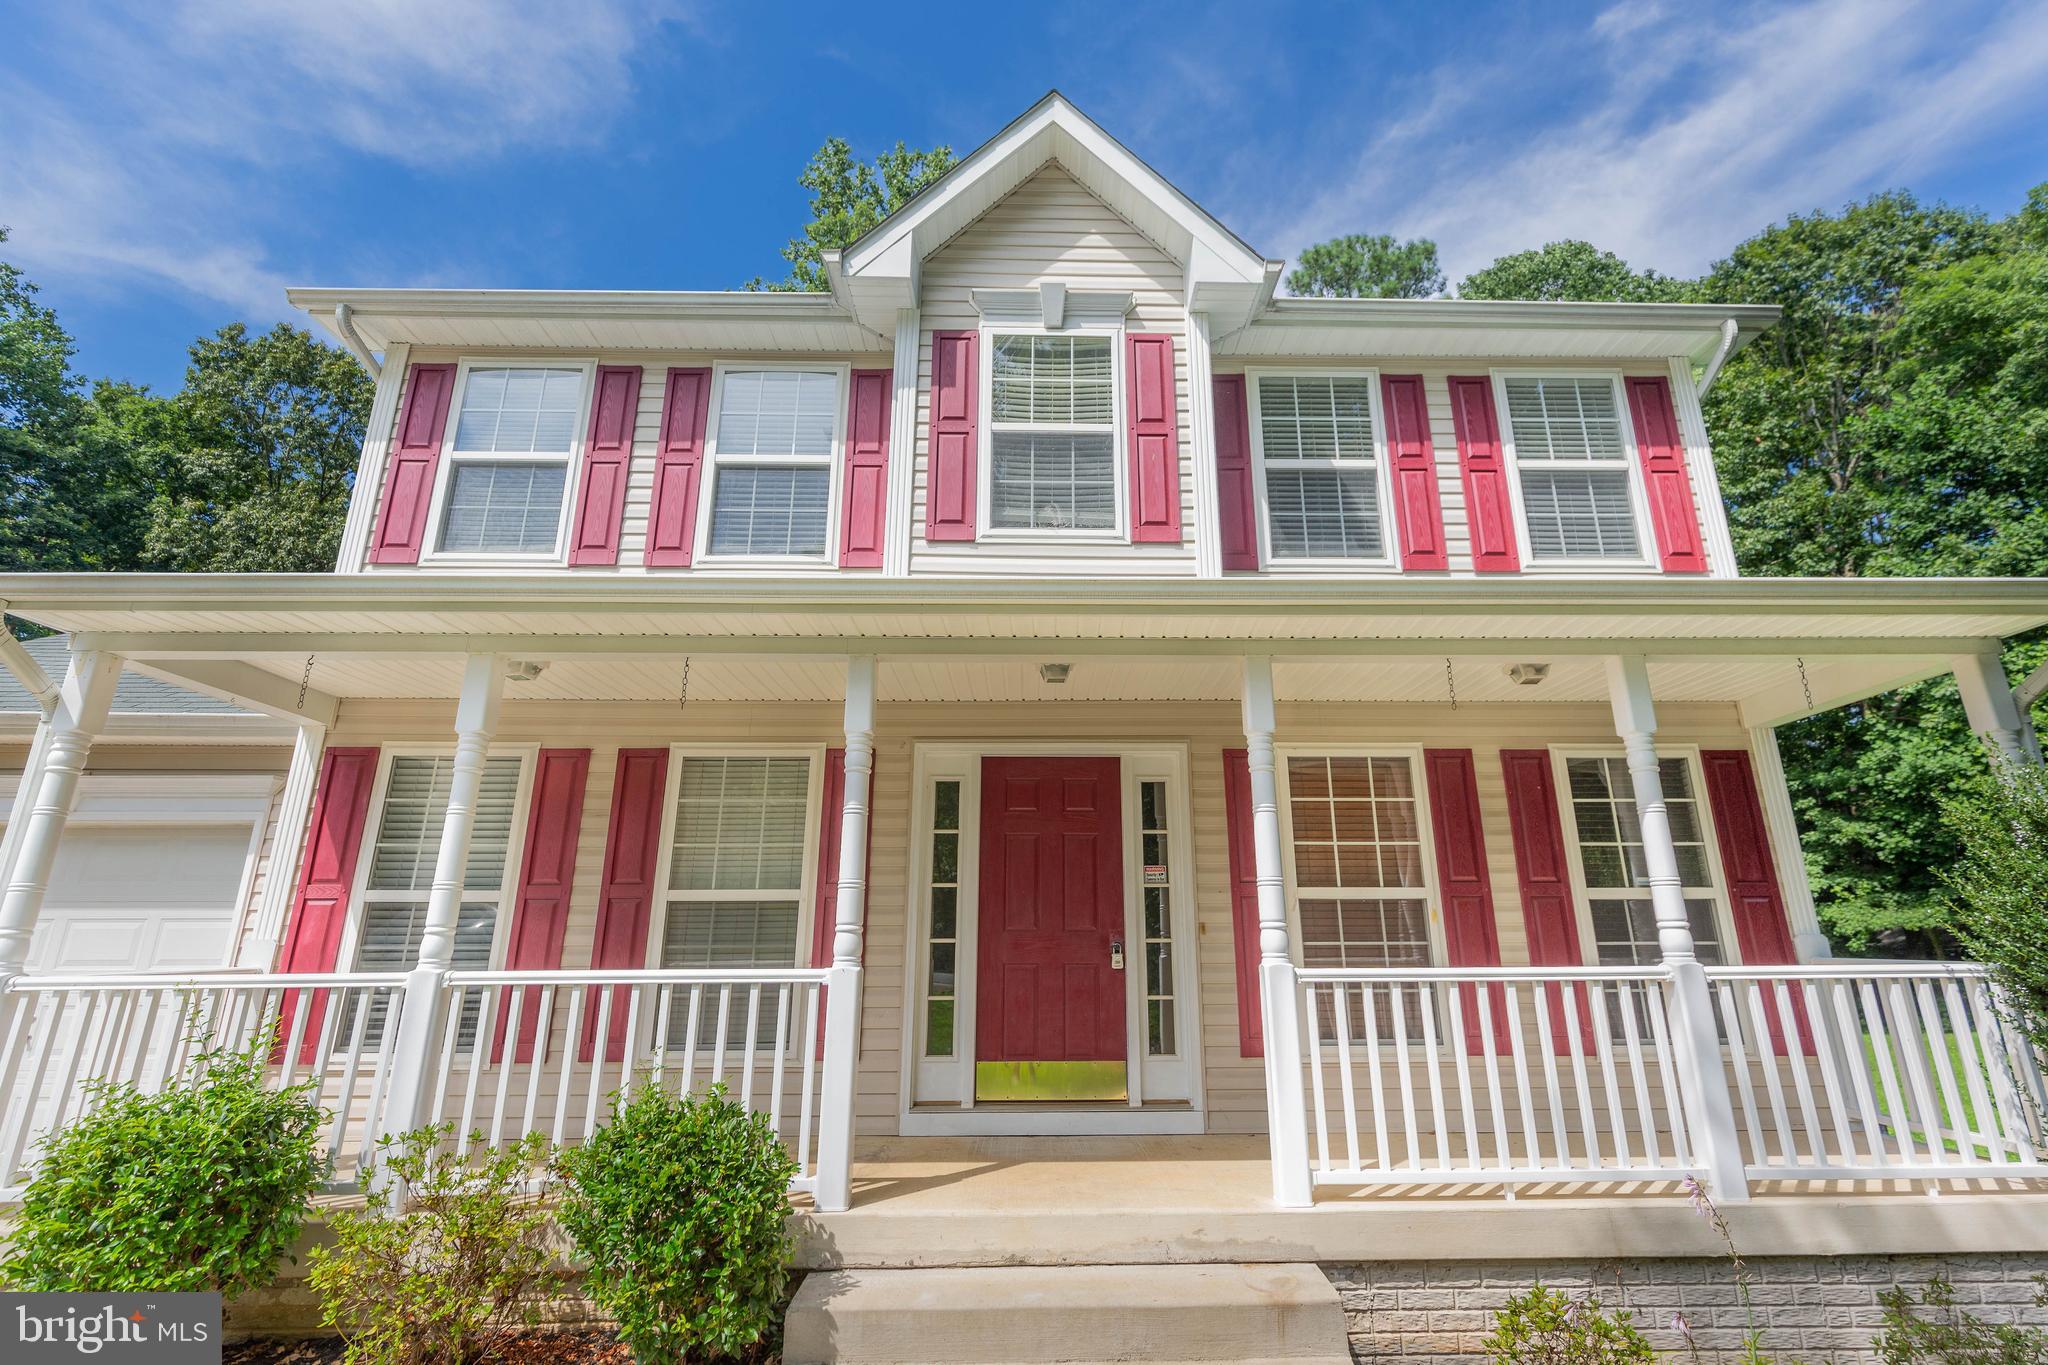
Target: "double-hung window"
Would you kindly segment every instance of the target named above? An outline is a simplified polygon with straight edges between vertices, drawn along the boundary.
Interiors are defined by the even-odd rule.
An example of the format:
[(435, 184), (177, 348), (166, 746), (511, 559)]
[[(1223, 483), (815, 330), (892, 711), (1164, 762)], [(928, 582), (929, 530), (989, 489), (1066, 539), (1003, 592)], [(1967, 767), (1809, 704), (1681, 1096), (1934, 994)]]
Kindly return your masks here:
[(1270, 374), (1257, 376), (1254, 388), (1257, 413), (1254, 425), (1262, 471), (1261, 491), (1270, 557), (1276, 560), (1384, 560), (1389, 556), (1380, 496), (1380, 454), (1373, 412), (1373, 379), (1363, 374)]
[(711, 442), (710, 514), (706, 550), (712, 556), (821, 558), (828, 552), (833, 458), (838, 438), (841, 385), (838, 372), (778, 368), (736, 369), (722, 370)]
[(1530, 560), (1535, 563), (1616, 562), (1639, 564), (1646, 558), (1630, 449), (1615, 379), (1611, 376), (1508, 376), (1501, 380)]
[(452, 439), (446, 454), (435, 552), (448, 555), (511, 555), (543, 557), (559, 555), (568, 484), (583, 410), (587, 371), (583, 366), (526, 366), (471, 363), (464, 368)]
[(990, 336), (990, 430), (989, 525), (998, 531), (1115, 532), (1118, 524), (1114, 382), (1115, 338), (1099, 334), (997, 333)]
[[(1622, 756), (1568, 756), (1564, 761), (1568, 801), (1587, 898), (1586, 928), (1590, 928), (1595, 958), (1602, 965), (1654, 965), (1661, 961), (1641, 830), (1631, 777)], [(1697, 953), (1702, 962), (1715, 965), (1726, 960), (1718, 910), (1719, 900), (1691, 761), (1674, 756), (1660, 759), (1660, 779)]]

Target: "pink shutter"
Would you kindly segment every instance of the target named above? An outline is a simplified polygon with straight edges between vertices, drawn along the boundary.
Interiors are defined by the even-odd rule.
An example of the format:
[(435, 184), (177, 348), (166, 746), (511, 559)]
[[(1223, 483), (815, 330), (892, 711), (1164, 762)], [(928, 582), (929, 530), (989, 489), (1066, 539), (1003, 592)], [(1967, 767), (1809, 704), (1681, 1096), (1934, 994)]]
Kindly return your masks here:
[(597, 367), (590, 427), (584, 451), (580, 493), (570, 549), (571, 565), (616, 565), (642, 378), (640, 366), (601, 366)]
[(852, 370), (850, 386), (839, 565), (843, 568), (879, 568), (883, 563), (887, 504), (886, 489), (892, 391), (891, 370)]
[(1394, 508), (1401, 538), (1404, 571), (1442, 571), (1449, 567), (1423, 377), (1417, 376), (1381, 376), (1382, 396), (1387, 429)]
[[(619, 749), (591, 961), (592, 969), (611, 968), (639, 969), (647, 965), (654, 882), (667, 783), (668, 749)], [(627, 995), (623, 988), (613, 991), (607, 1058), (615, 1062), (625, 1057)], [(582, 1027), (582, 1060), (592, 1058), (601, 991), (589, 998)]]
[(973, 541), (976, 535), (977, 483), (978, 335), (973, 331), (935, 331), (932, 336), (930, 411), (928, 451), (926, 540), (933, 542)]
[(1182, 539), (1179, 483), (1179, 449), (1174, 341), (1170, 335), (1132, 333), (1127, 336), (1127, 386), (1129, 393), (1129, 470), (1131, 491), (1132, 540), (1142, 543), (1179, 543)]
[[(1740, 960), (1744, 965), (1784, 965), (1798, 960), (1782, 892), (1771, 852), (1768, 831), (1750, 756), (1746, 751), (1702, 751), (1705, 784), (1727, 882)], [(1788, 1000), (1806, 1053), (1813, 1054), (1815, 1045), (1800, 994), (1791, 990)], [(1777, 998), (1766, 998), (1765, 1011), (1775, 1048), (1786, 1056)], [(1758, 987), (1769, 995), (1790, 986), (1765, 981)]]
[[(1550, 755), (1546, 749), (1500, 751), (1530, 964), (1540, 966), (1583, 966), (1572, 890)], [(1554, 1050), (1568, 1052), (1570, 1037), (1557, 997), (1552, 996), (1551, 1011)], [(1579, 1033), (1582, 1050), (1593, 1050), (1592, 1016), (1584, 993), (1578, 992)]]
[[(542, 749), (537, 758), (519, 883), (517, 888), (504, 965), (510, 971), (547, 971), (560, 969), (591, 753), (589, 749)], [(516, 1061), (531, 1062), (541, 1005), (541, 990), (529, 987), (520, 1001)], [(501, 1060), (512, 999), (509, 994), (500, 1003), (492, 1059)]]
[[(827, 749), (821, 796), (821, 812), (813, 939), (809, 964), (816, 969), (832, 966), (836, 918), (837, 886), (840, 862), (839, 831), (843, 811), (845, 784), (845, 751), (842, 746)], [(874, 822), (871, 818), (867, 830), (870, 868)], [(821, 1032), (817, 1041), (818, 1057), (823, 1057), (824, 1039)], [(824, 998), (821, 992), (820, 1015), (823, 1019)]]
[(418, 563), (427, 533), (427, 521), (456, 375), (454, 364), (410, 365), (395, 438), (390, 451), (375, 530), (371, 539), (368, 559), (373, 563)]
[[(1436, 852), (1449, 966), (1497, 966), (1501, 962), (1473, 753), (1465, 749), (1428, 749), (1424, 754), (1430, 816)], [(1509, 1045), (1505, 993), (1498, 987), (1491, 989), (1489, 1007), (1498, 1049)], [(1468, 1039), (1475, 1050), (1483, 1045), (1476, 992), (1465, 992), (1463, 1010)]]
[(1241, 374), (1220, 374), (1212, 379), (1220, 533), (1221, 567), (1226, 570), (1256, 570), (1260, 567), (1256, 501), (1250, 441), (1246, 377)]
[[(279, 973), (322, 973), (336, 970), (338, 950), (346, 920), (378, 762), (378, 748), (328, 748), (322, 757), (291, 916), (278, 957)], [(312, 1061), (322, 1023), (326, 992), (311, 992), (301, 1050), (301, 1062)], [(297, 999), (290, 995), (283, 1001), (278, 1038), (289, 1039)]]
[(1263, 1036), (1259, 968), (1261, 955), (1252, 805), (1247, 749), (1231, 748), (1222, 752), (1233, 945), (1234, 949), (1241, 1057), (1263, 1056)]
[(1700, 574), (1708, 569), (1693, 492), (1668, 380), (1662, 377), (1630, 377), (1625, 380), (1630, 412), (1663, 571)]
[(1453, 377), (1448, 382), (1464, 492), (1473, 569), (1478, 572), (1511, 572), (1519, 570), (1519, 553), (1511, 498), (1490, 377)]
[(685, 567), (691, 563), (712, 374), (709, 368), (672, 368), (668, 371), (656, 453), (655, 474), (644, 561), (651, 567)]

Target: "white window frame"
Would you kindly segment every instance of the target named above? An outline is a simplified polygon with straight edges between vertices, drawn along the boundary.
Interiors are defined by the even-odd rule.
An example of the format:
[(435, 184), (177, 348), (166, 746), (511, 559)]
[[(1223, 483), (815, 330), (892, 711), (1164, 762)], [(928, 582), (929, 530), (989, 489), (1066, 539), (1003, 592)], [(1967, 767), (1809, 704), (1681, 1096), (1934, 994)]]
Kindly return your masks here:
[[(982, 542), (1004, 543), (1130, 545), (1126, 464), (1128, 455), (1124, 326), (1120, 324), (1074, 324), (1052, 329), (1040, 323), (983, 321), (979, 327), (977, 454), (977, 539)], [(1102, 336), (1110, 339), (1110, 421), (1113, 500), (1113, 522), (1109, 528), (997, 528), (993, 521), (993, 361), (996, 337), (1000, 335), (1031, 336)], [(1004, 423), (1005, 430), (1031, 430), (1072, 434), (1089, 433), (1095, 429), (1067, 424)]]
[[(1520, 559), (1522, 573), (1653, 572), (1659, 569), (1659, 550), (1651, 521), (1641, 462), (1622, 372), (1615, 369), (1526, 368), (1495, 368), (1490, 373)], [(1511, 379), (1581, 380), (1606, 378), (1612, 386), (1623, 450), (1623, 463), (1640, 554), (1632, 559), (1601, 556), (1573, 556), (1536, 560), (1533, 551), (1508, 400), (1507, 381)], [(1611, 463), (1602, 461), (1532, 461), (1532, 469), (1611, 469)]]
[[(1393, 513), (1389, 451), (1378, 368), (1349, 367), (1267, 366), (1245, 370), (1253, 470), (1253, 486), (1262, 570), (1270, 574), (1307, 573), (1315, 574), (1398, 573), (1400, 569)], [(1273, 551), (1267, 483), (1268, 465), (1264, 448), (1260, 380), (1268, 378), (1362, 379), (1367, 383), (1373, 436), (1373, 479), (1384, 554), (1373, 558), (1277, 556)], [(1341, 461), (1286, 461), (1283, 465), (1323, 469), (1345, 468)]]
[[(842, 489), (851, 362), (806, 363), (784, 359), (751, 360), (731, 359), (715, 362), (706, 421), (703, 474), (700, 480), (693, 561), (700, 566), (722, 569), (785, 569), (795, 566), (810, 568), (838, 565)], [(824, 460), (828, 483), (825, 546), (821, 555), (724, 554), (711, 551), (717, 475), (723, 462), (746, 467), (777, 466), (795, 468), (817, 467), (818, 457), (779, 455), (733, 455), (722, 458), (716, 440), (726, 380), (733, 372), (749, 372), (780, 371), (834, 375), (835, 389), (831, 450)]]
[[(457, 364), (457, 379), (451, 400), (429, 508), (421, 563), (476, 567), (549, 565), (566, 562), (567, 531), (579, 503), (597, 361), (588, 358), (478, 355), (462, 357)], [(454, 445), (463, 399), (474, 368), (578, 369), (582, 374), (582, 389), (566, 461), (564, 490), (554, 545), (548, 551), (440, 551), (447, 500), (457, 464), (553, 464), (559, 458), (553, 454), (506, 452), (458, 452)]]
[[(1577, 819), (1569, 784), (1568, 760), (1575, 758), (1626, 758), (1623, 746), (1551, 747), (1552, 783), (1565, 841), (1582, 966), (1600, 967), (1590, 902), (1595, 895), (1605, 898), (1649, 899), (1649, 888), (1590, 888), (1585, 872)], [(1686, 900), (1710, 899), (1726, 966), (1741, 966), (1742, 956), (1735, 933), (1726, 874), (1720, 854), (1718, 834), (1704, 781), (1700, 746), (1673, 744), (1657, 746), (1659, 760), (1678, 759), (1687, 765), (1700, 824), (1709, 872), (1717, 884), (1710, 888), (1683, 887)]]

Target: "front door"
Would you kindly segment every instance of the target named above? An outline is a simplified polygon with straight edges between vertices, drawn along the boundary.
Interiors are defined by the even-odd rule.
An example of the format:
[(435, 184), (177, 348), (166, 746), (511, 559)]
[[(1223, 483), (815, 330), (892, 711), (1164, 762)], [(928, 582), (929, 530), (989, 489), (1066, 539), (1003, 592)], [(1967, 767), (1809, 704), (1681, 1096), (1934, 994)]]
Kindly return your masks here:
[(1127, 1098), (1121, 769), (1117, 758), (988, 757), (983, 759), (975, 1092), (978, 1100), (1117, 1100)]

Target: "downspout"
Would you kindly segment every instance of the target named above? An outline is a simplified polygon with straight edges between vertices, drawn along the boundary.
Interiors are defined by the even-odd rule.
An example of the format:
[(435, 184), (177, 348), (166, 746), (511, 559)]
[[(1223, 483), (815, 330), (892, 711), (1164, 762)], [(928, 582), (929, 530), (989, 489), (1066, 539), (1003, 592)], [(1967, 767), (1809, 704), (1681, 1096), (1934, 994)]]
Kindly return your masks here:
[(1721, 329), (1721, 340), (1717, 349), (1707, 365), (1697, 389), (1698, 398), (1703, 400), (1713, 385), (1719, 373), (1735, 347), (1739, 330), (1737, 320), (1731, 317), (1724, 320)]
[(357, 334), (352, 319), (352, 309), (348, 303), (337, 303), (334, 312), (335, 327), (345, 346), (366, 370), (373, 380), (381, 380), (382, 366), (368, 347)]

